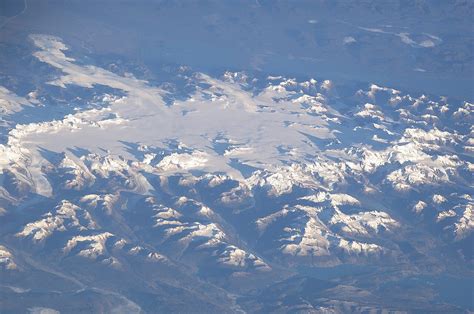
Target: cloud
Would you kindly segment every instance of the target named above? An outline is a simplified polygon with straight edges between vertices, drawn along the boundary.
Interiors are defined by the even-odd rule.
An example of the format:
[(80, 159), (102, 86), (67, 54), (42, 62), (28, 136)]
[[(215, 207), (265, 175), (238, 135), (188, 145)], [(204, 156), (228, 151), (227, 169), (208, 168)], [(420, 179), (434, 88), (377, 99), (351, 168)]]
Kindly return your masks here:
[(354, 37), (350, 36), (346, 36), (348, 37), (344, 37), (343, 42), (344, 45), (349, 44), (357, 42), (357, 41)]

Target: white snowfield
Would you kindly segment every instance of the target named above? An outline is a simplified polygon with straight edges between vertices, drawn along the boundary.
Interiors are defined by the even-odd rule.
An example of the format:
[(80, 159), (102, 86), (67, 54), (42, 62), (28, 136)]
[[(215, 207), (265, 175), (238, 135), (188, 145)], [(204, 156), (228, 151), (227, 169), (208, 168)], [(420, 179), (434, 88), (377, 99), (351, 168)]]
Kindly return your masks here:
[[(103, 94), (103, 108), (79, 110), (56, 120), (17, 125), (7, 117), (27, 107), (42, 105), (35, 97), (23, 98), (0, 86), (0, 123), (8, 127), (7, 140), (0, 147), (0, 202), (18, 207), (32, 195), (54, 200), (55, 204), (16, 231), (15, 239), (39, 245), (62, 241), (61, 254), (100, 262), (118, 269), (125, 267), (125, 256), (142, 256), (146, 261), (165, 262), (174, 258), (191, 263), (209, 263), (208, 256), (217, 265), (226, 269), (265, 272), (272, 270), (271, 255), (326, 266), (367, 260), (395, 259), (403, 254), (397, 244), (399, 239), (410, 231), (405, 215), (429, 219), (455, 242), (468, 238), (474, 229), (472, 186), (474, 139), (465, 126), (473, 122), (473, 105), (467, 102), (456, 108), (443, 98), (435, 101), (427, 96), (413, 97), (396, 90), (375, 85), (351, 95), (358, 105), (346, 106), (333, 81), (301, 81), (270, 76), (259, 90), (253, 85), (256, 81), (244, 74), (227, 72), (220, 79), (198, 72), (187, 78), (197, 87), (190, 95), (169, 105), (164, 99), (169, 92), (131, 75), (122, 76), (96, 66), (84, 65), (68, 56), (68, 48), (59, 38), (45, 35), (31, 35), (37, 59), (62, 73), (49, 83), (65, 89), (73, 85), (94, 89), (105, 86), (123, 91), (125, 96)], [(10, 270), (16, 267), (11, 253), (0, 245), (0, 264)], [(432, 46), (441, 41), (435, 38), (413, 43), (407, 34), (394, 34), (409, 45)], [(250, 229), (254, 238), (243, 240), (235, 221)], [(415, 198), (399, 208), (396, 199)], [(209, 202), (201, 191), (209, 191), (214, 198)], [(152, 245), (139, 244), (139, 237), (147, 238)], [(112, 220), (121, 228), (107, 229)], [(241, 217), (251, 217), (252, 221), (241, 222)]]

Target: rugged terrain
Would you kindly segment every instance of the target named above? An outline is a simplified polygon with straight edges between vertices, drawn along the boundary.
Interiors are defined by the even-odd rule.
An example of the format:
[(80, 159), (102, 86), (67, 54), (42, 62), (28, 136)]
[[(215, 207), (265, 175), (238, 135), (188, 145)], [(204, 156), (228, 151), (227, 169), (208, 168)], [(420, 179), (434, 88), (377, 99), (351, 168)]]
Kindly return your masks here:
[[(0, 226), (0, 309), (5, 312), (27, 310), (146, 312), (164, 311), (199, 312), (285, 311), (334, 312), (384, 310), (461, 312), (470, 308), (473, 228), (473, 103), (435, 95), (411, 94), (388, 87), (315, 78), (301, 79), (236, 72), (208, 75), (183, 66), (169, 67), (166, 82), (152, 82), (138, 77), (145, 70), (121, 63), (90, 64), (87, 56), (76, 55), (60, 37), (32, 33), (28, 43), (29, 50), (21, 52), (24, 63), (15, 75), (6, 76), (0, 89)], [(27, 73), (35, 68), (34, 78)]]

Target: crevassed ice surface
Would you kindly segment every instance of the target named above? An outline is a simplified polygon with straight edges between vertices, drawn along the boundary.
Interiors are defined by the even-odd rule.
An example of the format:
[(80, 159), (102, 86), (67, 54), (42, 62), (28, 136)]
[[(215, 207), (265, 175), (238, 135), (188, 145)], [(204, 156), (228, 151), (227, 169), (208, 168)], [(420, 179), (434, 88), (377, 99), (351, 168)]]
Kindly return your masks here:
[[(216, 68), (202, 53), (214, 54), (175, 29), (174, 40), (162, 39), (169, 47), (137, 41), (131, 34), (142, 29), (148, 39), (147, 19), (128, 26), (106, 19), (129, 8), (130, 16), (151, 18), (141, 5), (101, 3), (89, 6), (103, 12), (104, 24), (89, 39), (72, 25), (78, 21), (61, 21), (64, 31), (53, 31), (49, 22), (26, 19), (48, 16), (43, 10), (68, 17), (73, 10), (54, 3), (5, 2), (2, 8), (0, 66), (0, 311), (40, 313), (81, 312), (155, 313), (160, 312), (294, 312), (309, 313), (370, 312), (472, 312), (472, 257), (474, 224), (473, 209), (473, 105), (471, 93), (463, 84), (472, 84), (472, 50), (440, 62), (439, 57), (461, 45), (452, 33), (435, 35), (429, 23), (438, 13), (435, 3), (423, 3), (407, 14), (401, 2), (385, 3), (402, 15), (396, 18), (374, 4), (353, 3), (358, 13), (378, 17), (371, 25), (344, 15), (339, 22), (329, 22), (321, 32), (315, 30), (317, 53), (324, 59), (336, 49), (335, 39), (345, 49), (380, 54), (395, 64), (433, 80), (450, 78), (450, 70), (458, 71), (457, 87), (444, 86), (441, 93), (416, 82), (407, 88), (384, 86), (375, 72), (358, 76), (347, 67), (347, 76), (333, 75), (329, 66), (313, 76), (311, 66), (299, 76), (287, 68), (271, 66), (286, 51), (269, 35), (265, 54), (254, 52), (249, 68), (236, 69), (241, 59), (231, 54), (222, 56)], [(196, 21), (188, 11), (202, 13), (205, 29), (221, 34), (237, 32), (256, 16), (278, 16), (291, 3), (256, 3), (244, 3), (234, 28), (220, 19), (229, 18), (229, 4), (148, 3), (155, 8)], [(301, 2), (293, 7), (289, 19), (303, 18), (306, 27), (321, 28), (332, 13), (345, 11), (348, 3), (318, 4), (328, 16), (303, 16), (302, 10), (311, 4)], [(472, 2), (459, 3), (452, 13), (472, 49), (472, 29), (466, 28), (463, 9), (472, 12)], [(132, 42), (115, 46), (116, 54), (105, 53), (106, 32), (116, 27)], [(392, 52), (378, 51), (380, 36), (409, 56), (419, 56), (415, 64), (404, 56), (395, 63)], [(128, 46), (154, 48), (156, 66), (143, 57), (121, 51)], [(396, 71), (386, 74), (394, 85), (405, 87), (411, 82)], [(414, 14), (422, 12), (424, 31), (407, 29)], [(226, 46), (253, 49), (254, 32), (249, 30), (249, 38)], [(196, 50), (195, 60), (173, 50), (186, 42), (188, 51)], [(357, 57), (336, 55), (327, 63), (337, 72), (338, 57), (347, 62)], [(282, 41), (309, 34), (288, 30)], [(373, 47), (357, 46), (369, 36), (376, 42)], [(297, 44), (313, 49), (312, 43), (298, 38)], [(177, 55), (173, 64), (165, 53), (168, 49)], [(383, 25), (384, 18), (407, 25)], [(77, 11), (74, 17), (86, 22), (85, 12)], [(264, 34), (271, 24), (257, 24)], [(100, 25), (94, 12), (90, 23)], [(196, 30), (197, 38), (207, 37)]]

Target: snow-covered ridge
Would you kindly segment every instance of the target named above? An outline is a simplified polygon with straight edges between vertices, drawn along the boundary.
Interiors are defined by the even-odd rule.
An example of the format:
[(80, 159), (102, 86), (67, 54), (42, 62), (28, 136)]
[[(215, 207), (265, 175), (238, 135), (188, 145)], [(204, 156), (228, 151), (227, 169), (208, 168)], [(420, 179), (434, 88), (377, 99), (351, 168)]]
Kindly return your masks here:
[(10, 270), (14, 270), (18, 269), (18, 267), (14, 260), (13, 254), (5, 247), (2, 245), (0, 245), (0, 267), (3, 269)]
[(282, 253), (302, 257), (312, 257), (312, 263), (315, 257), (321, 263), (337, 264), (346, 259), (359, 259), (365, 256), (380, 256), (380, 254), (388, 253), (389, 249), (372, 242), (377, 240), (379, 232), (391, 233), (399, 229), (401, 224), (385, 212), (373, 210), (369, 211), (361, 211), (354, 214), (346, 214), (341, 210), (340, 206), (354, 206), (360, 208), (361, 204), (359, 200), (349, 195), (340, 193), (334, 194), (323, 192), (300, 198), (301, 201), (310, 202), (312, 206), (304, 205), (288, 206), (267, 216), (259, 218), (256, 222), (256, 226), (263, 239), (267, 231), (287, 220), (292, 223), (283, 228), (281, 237), (278, 241), (277, 248)]
[(30, 238), (37, 243), (42, 243), (48, 238), (56, 232), (64, 232), (72, 229), (79, 231), (95, 229), (98, 227), (89, 213), (68, 201), (64, 200), (51, 212), (44, 214), (42, 219), (27, 224), (21, 231), (16, 234), (17, 237), (26, 238)]
[[(0, 113), (2, 118), (16, 112), (21, 111), (24, 106), (31, 106), (38, 103), (34, 98), (28, 99), (16, 95), (4, 87), (0, 86)], [(4, 122), (3, 119), (0, 121), (3, 125)]]

